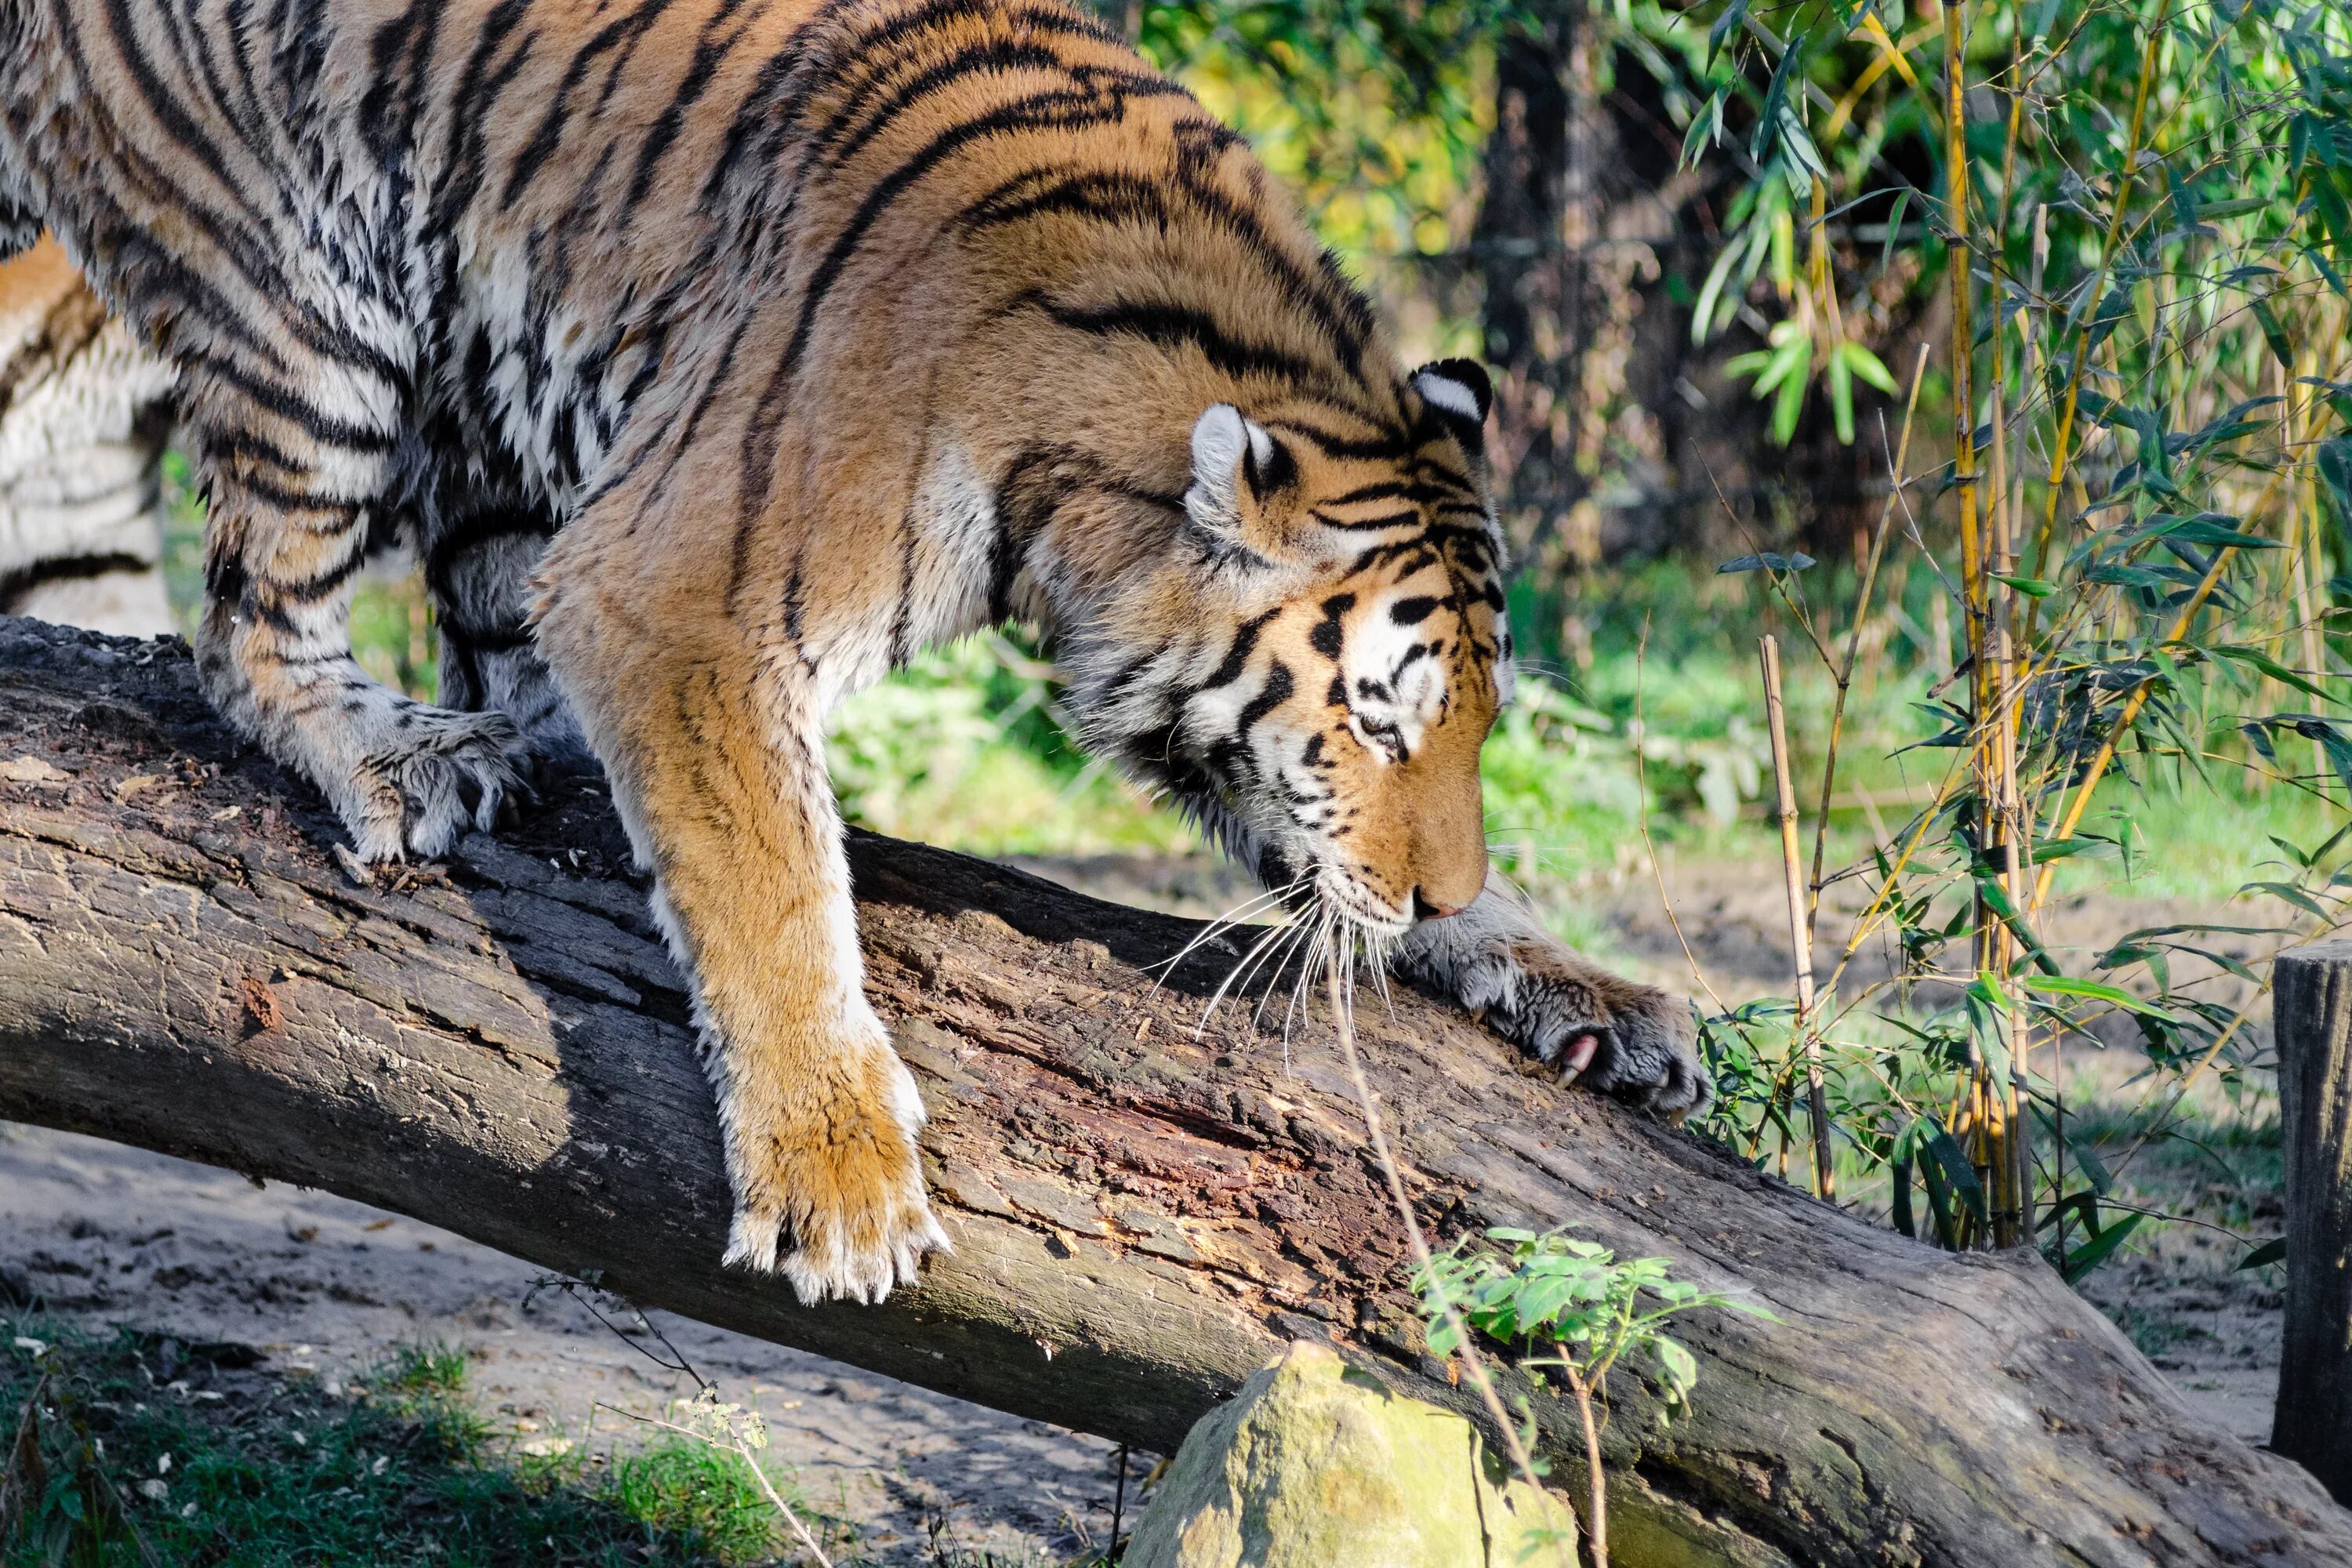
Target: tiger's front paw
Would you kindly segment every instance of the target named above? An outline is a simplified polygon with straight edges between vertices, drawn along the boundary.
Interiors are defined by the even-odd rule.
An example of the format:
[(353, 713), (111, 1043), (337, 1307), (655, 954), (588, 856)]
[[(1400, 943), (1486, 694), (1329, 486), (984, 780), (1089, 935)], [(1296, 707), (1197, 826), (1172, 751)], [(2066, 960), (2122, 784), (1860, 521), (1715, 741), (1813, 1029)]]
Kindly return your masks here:
[(1408, 936), (1395, 964), (1408, 978), (1451, 997), (1529, 1055), (1611, 1096), (1678, 1121), (1711, 1102), (1712, 1081), (1698, 1055), (1689, 1006), (1659, 989), (1630, 981), (1600, 968), (1546, 933), (1483, 921), (1481, 907), (1462, 915), (1426, 922)]
[(384, 693), (345, 716), (346, 728), (337, 736), (336, 757), (322, 759), (310, 770), (322, 780), (363, 862), (436, 858), (447, 852), (468, 827), (490, 828), (505, 799), (524, 790), (520, 770), (528, 760), (524, 743), (511, 721), (500, 712), (457, 712)]
[(736, 1205), (725, 1262), (760, 1271), (782, 1271), (803, 1305), (835, 1298), (879, 1303), (896, 1285), (915, 1283), (922, 1256), (951, 1245), (927, 1204), (916, 1139), (926, 1117), (912, 1076), (885, 1043), (845, 1050), (812, 1081), (776, 1088), (755, 1105), (727, 1106), (729, 1159)]

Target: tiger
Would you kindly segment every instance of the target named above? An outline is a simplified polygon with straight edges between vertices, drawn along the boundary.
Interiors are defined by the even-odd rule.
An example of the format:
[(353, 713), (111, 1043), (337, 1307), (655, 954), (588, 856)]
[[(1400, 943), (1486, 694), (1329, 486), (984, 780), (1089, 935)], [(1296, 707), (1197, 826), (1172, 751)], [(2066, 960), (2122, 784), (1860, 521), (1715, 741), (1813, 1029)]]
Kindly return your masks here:
[[(1472, 361), (1406, 368), (1373, 310), (1234, 132), (1081, 9), (1045, 0), (0, 0), (0, 235), (46, 223), (182, 376), (184, 428), (209, 504), (198, 676), (226, 719), (324, 793), (367, 861), (436, 856), (496, 818), (545, 759), (593, 753), (645, 872), (652, 913), (687, 977), (732, 1190), (724, 1264), (782, 1278), (802, 1300), (879, 1301), (949, 1244), (921, 1174), (922, 1098), (868, 998), (824, 727), (839, 702), (930, 646), (1008, 620), (1034, 626), (1063, 666), (1083, 742), (1175, 801), (1267, 886), (1406, 980), (1474, 1010), (1537, 1061), (1669, 1117), (1707, 1101), (1688, 1004), (1609, 973), (1551, 937), (1489, 868), (1477, 760), (1516, 671), (1484, 437), (1492, 388)], [(413, 537), (444, 636), (440, 706), (385, 690), (352, 661), (345, 605), (372, 528)]]
[(161, 564), (164, 542), (162, 468), (174, 382), (171, 364), (141, 348), (123, 323), (111, 318), (55, 241), (46, 240), (0, 265), (0, 614), (28, 616), (121, 636), (152, 637), (176, 629)]

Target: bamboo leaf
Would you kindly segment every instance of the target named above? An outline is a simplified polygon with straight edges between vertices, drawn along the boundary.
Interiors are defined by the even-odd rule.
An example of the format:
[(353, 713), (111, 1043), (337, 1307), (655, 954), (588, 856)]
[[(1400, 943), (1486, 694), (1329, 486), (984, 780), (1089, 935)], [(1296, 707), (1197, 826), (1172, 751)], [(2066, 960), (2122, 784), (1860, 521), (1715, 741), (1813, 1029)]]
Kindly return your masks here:
[(1817, 564), (1814, 558), (1799, 552), (1788, 554), (1769, 552), (1743, 556), (1723, 563), (1717, 567), (1718, 575), (1759, 571), (1787, 572), (1802, 572)]
[(2037, 975), (2026, 977), (2024, 984), (2028, 989), (2040, 993), (2102, 1001), (2132, 1013), (2175, 1023), (2186, 1022), (2176, 1014), (2153, 1003), (2147, 1002), (2120, 987), (2094, 980), (2063, 975)]
[(2277, 1237), (2262, 1244), (2248, 1253), (2236, 1267), (2236, 1271), (2243, 1271), (2284, 1262), (2286, 1256), (2286, 1243), (2284, 1237)]
[(2073, 1253), (2066, 1265), (2064, 1275), (2069, 1282), (2079, 1280), (2106, 1261), (2145, 1218), (2144, 1215), (2134, 1213), (2123, 1215)]
[(2276, 680), (2326, 701), (2340, 700), (2340, 698), (2256, 648), (2242, 645), (2226, 644), (2211, 646), (2207, 651), (2214, 656), (2249, 666)]
[(1707, 40), (1706, 63), (1710, 68), (1724, 45), (1745, 23), (1750, 0), (1730, 0), (1709, 29)]
[(1937, 1122), (1924, 1118), (1929, 1130), (1924, 1145), (1952, 1191), (1981, 1225), (1988, 1222), (1989, 1212), (1985, 1192), (1974, 1169), (1956, 1141)]
[(2048, 598), (2057, 592), (2057, 584), (2043, 579), (1992, 574), (1997, 580), (2032, 598), (2039, 599)]
[(1899, 395), (1900, 389), (1894, 376), (1880, 358), (1865, 345), (1858, 342), (1848, 341), (1841, 345), (1838, 353), (1856, 378), (1888, 395)]

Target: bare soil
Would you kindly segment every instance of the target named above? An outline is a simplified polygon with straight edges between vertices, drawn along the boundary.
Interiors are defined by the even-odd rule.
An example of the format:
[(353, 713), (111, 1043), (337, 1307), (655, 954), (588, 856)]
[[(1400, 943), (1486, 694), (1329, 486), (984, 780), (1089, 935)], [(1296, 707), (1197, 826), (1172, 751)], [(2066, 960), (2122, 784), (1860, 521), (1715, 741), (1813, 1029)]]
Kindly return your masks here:
[[(646, 1434), (625, 1414), (657, 1415), (695, 1388), (559, 1293), (533, 1292), (535, 1268), (425, 1224), (319, 1192), (254, 1183), (230, 1173), (74, 1134), (0, 1123), (0, 1294), (83, 1321), (132, 1325), (259, 1349), (265, 1371), (316, 1375), (330, 1390), (404, 1343), (462, 1345), (474, 1360), (468, 1388), (480, 1412), (523, 1453), (546, 1453), (567, 1442), (592, 1452), (640, 1442)], [(1063, 1562), (1104, 1540), (1112, 1520), (1115, 1447), (1101, 1440), (983, 1408), (795, 1351), (657, 1312), (651, 1321), (729, 1400), (757, 1407), (771, 1425), (771, 1458), (793, 1469), (813, 1504), (859, 1527), (864, 1562), (931, 1564), (950, 1547), (1009, 1565)]]

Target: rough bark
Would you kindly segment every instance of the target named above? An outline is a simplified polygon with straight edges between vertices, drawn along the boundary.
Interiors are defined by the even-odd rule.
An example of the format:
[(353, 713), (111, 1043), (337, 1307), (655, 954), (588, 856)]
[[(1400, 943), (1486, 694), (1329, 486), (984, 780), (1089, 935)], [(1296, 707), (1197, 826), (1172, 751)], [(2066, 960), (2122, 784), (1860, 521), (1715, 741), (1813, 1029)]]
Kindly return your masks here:
[(2307, 1466), (2339, 1500), (2352, 1502), (2352, 941), (2313, 943), (2278, 955), (2275, 975), (2274, 1035), (2277, 1044), (2285, 1181), (2287, 1288), (2273, 1447)]
[[(1318, 1336), (1403, 1392), (1475, 1413), (1426, 1352), (1401, 1279), (1401, 1245), (1318, 1015), (1283, 1039), (1230, 1009), (1195, 1036), (1202, 996), (1232, 955), (1207, 952), (1155, 992), (1143, 967), (1175, 953), (1194, 927), (1100, 903), (973, 859), (866, 837), (852, 847), (871, 992), (933, 1106), (926, 1160), (957, 1249), (883, 1308), (799, 1309), (780, 1282), (717, 1268), (728, 1210), (712, 1116), (676, 975), (654, 938), (611, 813), (592, 781), (553, 783), (528, 820), (385, 886), (356, 886), (336, 864), (317, 801), (212, 723), (178, 643), (122, 643), (19, 621), (0, 623), (0, 1115), (101, 1134), (383, 1205), (658, 1305), (1007, 1409), (1163, 1449), (1290, 1338)], [(2130, 1344), (2029, 1255), (1946, 1257), (1818, 1203), (1696, 1139), (1520, 1071), (1513, 1053), (1467, 1019), (1404, 994), (1363, 1008), (1364, 1042), (1425, 1223), (1449, 1237), (1477, 1223), (1572, 1224), (1621, 1251), (1671, 1255), (1685, 1278), (1748, 1294), (1780, 1321), (1708, 1313), (1686, 1324), (1703, 1367), (1692, 1415), (1663, 1428), (1638, 1378), (1621, 1375), (1608, 1438), (1617, 1560), (1623, 1564), (2352, 1563), (2352, 1521), (2304, 1471), (2200, 1426)], [(1563, 1482), (1578, 1477), (1573, 1417), (1509, 1371)]]

